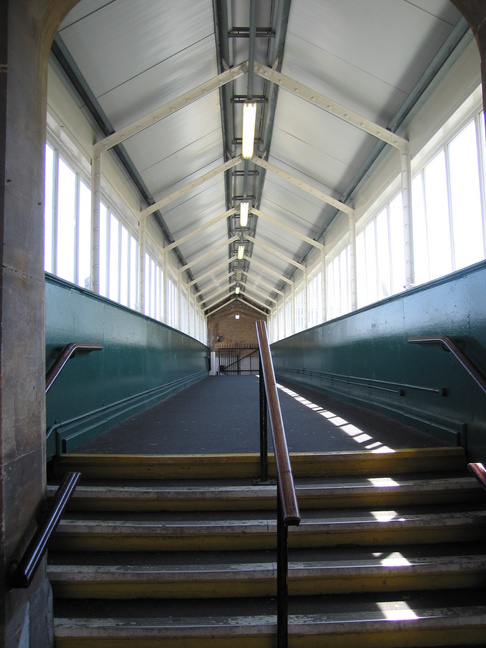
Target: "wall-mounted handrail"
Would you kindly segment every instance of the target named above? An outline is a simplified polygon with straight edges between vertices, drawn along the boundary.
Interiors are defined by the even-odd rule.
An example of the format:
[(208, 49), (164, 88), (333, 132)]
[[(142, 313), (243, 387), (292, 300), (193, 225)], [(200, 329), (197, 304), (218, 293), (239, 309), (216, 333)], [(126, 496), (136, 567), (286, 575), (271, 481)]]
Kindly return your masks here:
[(413, 337), (408, 339), (408, 343), (419, 344), (438, 344), (447, 350), (451, 352), (461, 365), (475, 381), (486, 395), (486, 378), (464, 353), (450, 336), (426, 336), (424, 337)]
[[(277, 648), (286, 648), (288, 644), (288, 526), (300, 524), (300, 516), (281, 411), (279, 401), (275, 376), (265, 321), (256, 321), (261, 363), (261, 378), (263, 375), (264, 390), (260, 388), (260, 394), (265, 393), (272, 433), (277, 474)], [(260, 453), (267, 452), (265, 447)]]
[(44, 555), (50, 538), (55, 530), (63, 515), (67, 505), (75, 489), (81, 473), (77, 472), (70, 472), (65, 475), (63, 480), (57, 491), (49, 510), (43, 521), (38, 527), (31, 540), (20, 561), (13, 561), (10, 566), (8, 583), (10, 587), (21, 588), (25, 588), (29, 586)]
[(66, 345), (61, 352), (49, 370), (46, 375), (46, 383), (45, 392), (47, 393), (69, 359), (77, 352), (89, 352), (98, 350), (102, 350), (102, 345), (94, 343), (77, 343), (73, 342)]

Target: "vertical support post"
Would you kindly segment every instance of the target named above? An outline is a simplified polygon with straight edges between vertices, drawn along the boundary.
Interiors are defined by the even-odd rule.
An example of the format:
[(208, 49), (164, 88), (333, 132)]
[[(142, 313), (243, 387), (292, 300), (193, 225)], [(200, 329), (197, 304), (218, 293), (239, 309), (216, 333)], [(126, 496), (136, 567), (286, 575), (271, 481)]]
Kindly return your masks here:
[(259, 400), (260, 406), (260, 478), (261, 482), (268, 482), (268, 458), (267, 421), (267, 403), (264, 380), (262, 359), (260, 353), (259, 390), (260, 396)]
[(304, 329), (308, 329), (308, 273), (306, 267), (303, 274), (304, 289), (303, 296), (303, 321)]
[(415, 279), (414, 275), (413, 234), (412, 201), (411, 196), (412, 177), (411, 166), (411, 158), (409, 149), (400, 151), (401, 171), (402, 204), (403, 208), (404, 244), (405, 271), (406, 287), (408, 288), (414, 285)]
[(356, 251), (356, 222), (354, 213), (349, 213), (349, 231), (350, 253), (350, 261), (349, 265), (350, 269), (350, 282), (351, 304), (351, 311), (357, 310), (357, 274)]
[(91, 163), (91, 290), (99, 295), (100, 289), (100, 271), (99, 267), (100, 261), (100, 213), (101, 191), (101, 152), (93, 155)]
[(321, 288), (322, 290), (322, 322), (325, 322), (327, 319), (327, 305), (326, 301), (327, 297), (327, 289), (326, 274), (325, 251), (321, 249), (321, 262), (322, 284)]
[(288, 528), (283, 519), (283, 515), (281, 499), (280, 486), (277, 484), (277, 648), (287, 648), (288, 644)]
[(139, 312), (143, 314), (145, 311), (145, 294), (146, 272), (145, 262), (146, 246), (146, 216), (140, 216), (139, 229), (139, 282), (138, 287), (139, 295), (138, 293)]

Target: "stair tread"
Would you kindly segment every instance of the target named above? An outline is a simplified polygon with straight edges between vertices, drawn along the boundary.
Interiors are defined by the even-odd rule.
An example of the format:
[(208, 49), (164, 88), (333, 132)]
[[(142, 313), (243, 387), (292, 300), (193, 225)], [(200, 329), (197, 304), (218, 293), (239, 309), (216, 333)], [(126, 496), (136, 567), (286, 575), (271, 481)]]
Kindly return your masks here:
[[(253, 573), (259, 577), (266, 576), (274, 578), (276, 573), (276, 561), (255, 563), (195, 564), (189, 566), (175, 563), (168, 565), (133, 565), (124, 563), (117, 565), (51, 565), (48, 569), (49, 578), (55, 579), (69, 579), (74, 577), (80, 579), (100, 578), (104, 576), (116, 581), (122, 581), (135, 578), (154, 579), (179, 577), (178, 578), (230, 577), (246, 577)], [(289, 578), (310, 575), (323, 575), (338, 572), (344, 576), (348, 573), (354, 576), (359, 570), (379, 572), (384, 571), (420, 571), (439, 570), (444, 571), (486, 569), (486, 555), (444, 556), (429, 556), (406, 558), (397, 551), (385, 558), (378, 557), (373, 558), (330, 560), (318, 560), (303, 562), (289, 562)]]

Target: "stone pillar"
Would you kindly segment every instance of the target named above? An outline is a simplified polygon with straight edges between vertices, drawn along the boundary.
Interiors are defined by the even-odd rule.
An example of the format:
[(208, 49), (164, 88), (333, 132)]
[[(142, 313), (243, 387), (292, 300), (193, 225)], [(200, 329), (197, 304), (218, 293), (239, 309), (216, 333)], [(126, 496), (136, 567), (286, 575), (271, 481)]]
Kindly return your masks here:
[(6, 582), (11, 561), (20, 556), (28, 543), (36, 526), (36, 509), (45, 495), (45, 326), (44, 297), (45, 287), (43, 266), (44, 246), (43, 204), (44, 200), (44, 158), (46, 109), (47, 59), (53, 36), (62, 18), (76, 2), (72, 0), (0, 0), (0, 359), (0, 492), (1, 522), (0, 563), (2, 588), (0, 644), (12, 648), (45, 648), (53, 645), (52, 600), (44, 563), (28, 589), (11, 589)]

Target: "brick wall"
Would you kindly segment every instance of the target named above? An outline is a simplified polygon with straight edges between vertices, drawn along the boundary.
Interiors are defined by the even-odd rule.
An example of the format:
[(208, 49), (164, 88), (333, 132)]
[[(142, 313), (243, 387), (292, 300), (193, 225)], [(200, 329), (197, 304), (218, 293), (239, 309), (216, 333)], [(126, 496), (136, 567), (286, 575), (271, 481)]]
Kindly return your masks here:
[(255, 321), (267, 318), (263, 314), (259, 313), (254, 310), (239, 303), (235, 304), (233, 303), (226, 308), (219, 311), (208, 320), (209, 338), (209, 345), (211, 349), (217, 352), (220, 348), (230, 347), (247, 348), (254, 348), (258, 347)]

